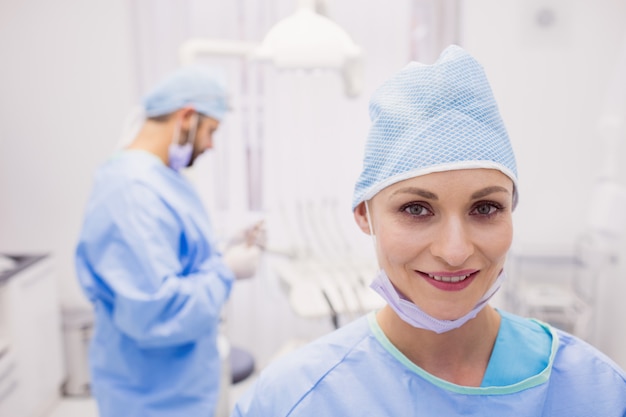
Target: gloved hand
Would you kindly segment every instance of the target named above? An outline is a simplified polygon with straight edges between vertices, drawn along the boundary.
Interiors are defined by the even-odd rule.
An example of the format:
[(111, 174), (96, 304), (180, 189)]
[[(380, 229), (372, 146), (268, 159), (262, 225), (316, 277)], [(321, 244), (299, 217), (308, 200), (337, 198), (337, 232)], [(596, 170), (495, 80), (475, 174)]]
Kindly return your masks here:
[(245, 279), (254, 276), (258, 267), (262, 250), (264, 250), (267, 242), (267, 235), (264, 221), (261, 220), (240, 230), (227, 242), (226, 246), (223, 250), (223, 258), (225, 263), (233, 272), (237, 279)]
[(245, 228), (236, 233), (231, 239), (228, 246), (231, 246), (242, 243), (246, 243), (249, 245), (255, 245), (261, 249), (265, 249), (267, 242), (267, 233), (264, 221), (262, 220), (252, 225)]
[(259, 246), (253, 244), (251, 245), (246, 242), (243, 242), (229, 246), (224, 252), (223, 259), (228, 268), (232, 270), (237, 280), (238, 279), (245, 279), (254, 276), (257, 270), (260, 261), (261, 249)]

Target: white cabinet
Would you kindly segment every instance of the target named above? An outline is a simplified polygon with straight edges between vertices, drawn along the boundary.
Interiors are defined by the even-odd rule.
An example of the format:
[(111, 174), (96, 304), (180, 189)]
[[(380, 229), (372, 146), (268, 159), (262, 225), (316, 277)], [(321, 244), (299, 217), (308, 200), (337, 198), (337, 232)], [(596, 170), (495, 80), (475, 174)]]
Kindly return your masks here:
[(21, 399), (18, 391), (19, 381), (17, 373), (17, 363), (14, 352), (8, 348), (8, 344), (6, 344), (0, 353), (0, 416), (4, 417), (15, 416), (15, 411), (20, 409), (20, 403), (24, 400)]
[[(39, 417), (45, 415), (58, 400), (64, 372), (62, 350), (62, 334), (58, 290), (51, 257), (16, 257), (21, 263), (21, 268), (17, 268), (9, 277), (0, 282), (0, 338), (4, 340), (6, 355), (4, 365), (0, 356), (0, 386), (5, 392), (0, 391), (0, 417)], [(2, 366), (6, 368), (3, 375)], [(6, 373), (5, 380), (1, 379)]]

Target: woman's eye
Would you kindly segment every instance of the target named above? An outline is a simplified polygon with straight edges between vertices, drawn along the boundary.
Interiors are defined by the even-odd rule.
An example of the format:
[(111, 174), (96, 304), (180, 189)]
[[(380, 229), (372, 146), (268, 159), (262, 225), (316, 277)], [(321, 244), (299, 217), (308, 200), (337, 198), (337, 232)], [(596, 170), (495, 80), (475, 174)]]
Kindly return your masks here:
[(417, 204), (411, 204), (404, 207), (402, 210), (408, 214), (415, 216), (421, 216), (430, 214), (429, 210), (425, 207), (423, 205)]
[(490, 203), (485, 203), (475, 206), (474, 210), (475, 214), (486, 216), (493, 214), (499, 210), (500, 210), (500, 207)]

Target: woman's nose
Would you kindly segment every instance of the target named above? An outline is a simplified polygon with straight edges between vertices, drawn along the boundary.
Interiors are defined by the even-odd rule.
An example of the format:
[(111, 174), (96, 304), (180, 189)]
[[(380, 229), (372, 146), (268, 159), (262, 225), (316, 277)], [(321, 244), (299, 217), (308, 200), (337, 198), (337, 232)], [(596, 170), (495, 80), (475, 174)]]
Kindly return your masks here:
[(454, 218), (443, 221), (435, 234), (431, 247), (431, 254), (440, 259), (448, 265), (452, 267), (462, 267), (469, 258), (474, 252), (474, 245), (467, 227), (461, 219)]

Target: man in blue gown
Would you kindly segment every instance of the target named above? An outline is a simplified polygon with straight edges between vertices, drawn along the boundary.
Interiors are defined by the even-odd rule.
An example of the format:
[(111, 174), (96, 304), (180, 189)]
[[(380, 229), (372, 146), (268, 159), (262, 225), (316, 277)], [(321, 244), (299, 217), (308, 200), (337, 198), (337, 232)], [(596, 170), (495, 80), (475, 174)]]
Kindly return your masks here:
[(213, 134), (228, 109), (226, 92), (223, 86), (202, 67), (188, 67), (179, 70), (158, 84), (144, 99), (145, 121), (131, 144), (108, 160), (97, 172), (76, 251), (76, 266), (79, 282), (95, 309), (95, 329), (90, 348), (90, 364), (92, 391), (97, 401), (101, 417), (137, 416), (212, 416), (218, 400), (220, 375), (220, 357), (216, 343), (221, 310), (228, 297), (235, 278), (244, 278), (253, 275), (259, 255), (259, 247), (245, 242), (221, 254), (216, 245), (208, 216), (194, 187), (179, 171), (193, 164), (200, 154), (213, 146)]

